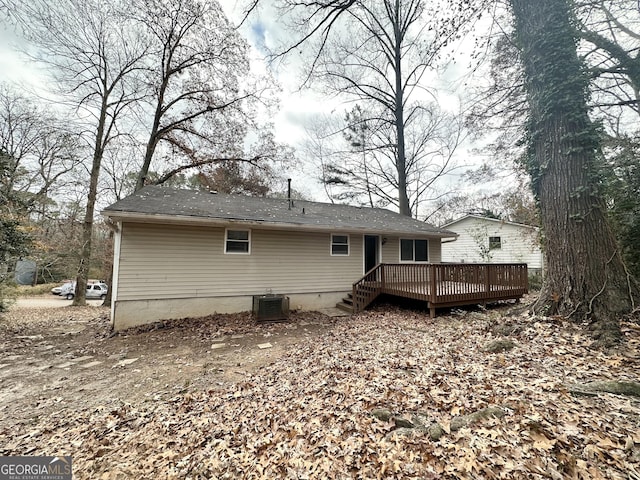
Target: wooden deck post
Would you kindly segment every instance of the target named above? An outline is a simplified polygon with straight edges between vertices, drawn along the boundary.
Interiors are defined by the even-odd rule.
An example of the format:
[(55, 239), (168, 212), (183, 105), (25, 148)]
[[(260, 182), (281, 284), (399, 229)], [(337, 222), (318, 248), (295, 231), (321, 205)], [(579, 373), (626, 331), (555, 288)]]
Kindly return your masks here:
[(430, 318), (434, 319), (436, 315), (435, 301), (437, 297), (437, 293), (436, 291), (437, 287), (436, 278), (437, 278), (436, 273), (436, 266), (432, 264), (428, 265), (429, 271), (430, 283), (429, 288), (429, 296)]
[(430, 285), (429, 292), (430, 302), (435, 303), (437, 297), (437, 293), (436, 291), (437, 287), (436, 278), (436, 266), (432, 264), (431, 263), (428, 267), (430, 271)]
[[(491, 269), (491, 265), (485, 264), (486, 273), (485, 280), (485, 295), (489, 295), (491, 290), (491, 275), (492, 271)], [(484, 305), (486, 306), (486, 296), (485, 299)]]

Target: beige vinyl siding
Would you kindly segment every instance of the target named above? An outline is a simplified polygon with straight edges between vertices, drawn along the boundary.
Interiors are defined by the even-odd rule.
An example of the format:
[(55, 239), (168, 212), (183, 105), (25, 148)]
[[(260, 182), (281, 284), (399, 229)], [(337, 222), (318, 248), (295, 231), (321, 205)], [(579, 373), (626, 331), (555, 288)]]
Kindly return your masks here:
[(480, 252), (479, 241), (484, 241), (488, 247), (489, 237), (501, 237), (501, 248), (490, 250), (490, 263), (527, 263), (530, 269), (542, 269), (542, 255), (538, 242), (537, 232), (535, 228), (514, 224), (468, 217), (446, 228), (459, 234), (458, 240), (452, 242), (444, 243), (442, 247), (444, 261), (451, 262), (484, 262)]
[[(387, 237), (387, 242), (382, 247), (382, 263), (400, 263), (400, 237)], [(441, 263), (441, 242), (439, 238), (428, 239), (428, 263)], [(404, 236), (401, 238), (413, 238), (409, 236)], [(425, 238), (423, 237), (414, 237), (417, 238)]]
[(291, 232), (251, 229), (251, 255), (224, 254), (225, 229), (213, 227), (178, 226), (126, 223), (123, 226), (117, 296), (119, 300), (133, 300), (245, 295), (272, 293), (301, 293), (347, 291), (363, 273), (362, 235), (350, 235), (350, 256), (330, 256), (330, 233)]
[(441, 248), (442, 244), (440, 239), (429, 239), (429, 263), (441, 263), (442, 259)]

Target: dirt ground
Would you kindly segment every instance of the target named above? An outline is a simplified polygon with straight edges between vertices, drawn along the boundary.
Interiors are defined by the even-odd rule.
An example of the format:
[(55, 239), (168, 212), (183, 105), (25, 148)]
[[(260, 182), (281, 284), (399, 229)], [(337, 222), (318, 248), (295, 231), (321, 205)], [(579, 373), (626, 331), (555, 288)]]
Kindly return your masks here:
[[(15, 310), (24, 309), (37, 309), (54, 308), (67, 307), (72, 305), (73, 301), (59, 296), (51, 295), (44, 295), (46, 296), (20, 298), (16, 299), (14, 305), (14, 315), (19, 315)], [(87, 301), (88, 305), (95, 306), (101, 306), (104, 300), (91, 299)]]
[[(144, 479), (364, 478), (423, 479), (431, 478), (578, 479), (640, 479), (640, 399), (637, 395), (640, 367), (640, 322), (636, 315), (621, 320), (623, 343), (610, 351), (597, 350), (585, 328), (560, 317), (532, 317), (522, 305), (452, 310), (431, 320), (425, 310), (403, 306), (381, 303), (358, 315), (335, 319), (317, 312), (294, 314), (288, 323), (256, 324), (247, 313), (165, 322), (112, 336), (105, 307), (40, 308), (19, 304), (0, 323), (0, 455), (70, 455), (76, 478), (103, 480)], [(609, 389), (609, 383), (628, 390)]]
[(333, 327), (335, 319), (317, 312), (293, 314), (289, 322), (256, 324), (249, 314), (217, 315), (194, 320), (169, 322), (131, 330), (115, 335), (111, 333), (108, 309), (100, 306), (70, 307), (71, 302), (59, 298), (44, 297), (37, 299), (21, 299), (0, 320), (0, 429), (28, 431), (30, 425), (37, 423), (39, 417), (62, 415), (82, 409), (93, 409), (119, 402), (141, 403), (168, 399), (193, 389), (210, 390), (221, 388), (227, 383), (249, 377), (258, 367), (271, 363), (285, 353), (292, 344)]

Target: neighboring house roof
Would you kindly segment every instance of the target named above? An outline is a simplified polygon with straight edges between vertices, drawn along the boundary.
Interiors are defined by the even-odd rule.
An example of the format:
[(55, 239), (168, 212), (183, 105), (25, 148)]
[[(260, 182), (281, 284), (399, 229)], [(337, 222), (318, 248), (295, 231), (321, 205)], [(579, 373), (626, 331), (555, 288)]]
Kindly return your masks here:
[(477, 219), (479, 220), (511, 225), (522, 227), (530, 229), (538, 229), (538, 227), (520, 223), (507, 221), (505, 220), (486, 217), (478, 215), (471, 214), (467, 214), (451, 222), (445, 224), (441, 227), (446, 229), (451, 227), (469, 218)]
[(225, 224), (234, 223), (273, 228), (304, 229), (308, 230), (357, 231), (385, 234), (421, 235), (444, 238), (458, 236), (455, 233), (399, 214), (386, 209), (361, 207), (295, 200), (290, 209), (288, 199), (280, 199), (212, 193), (192, 190), (182, 190), (159, 186), (147, 186), (134, 194), (119, 201), (103, 210), (102, 214), (116, 220), (124, 220), (159, 223), (194, 223)]

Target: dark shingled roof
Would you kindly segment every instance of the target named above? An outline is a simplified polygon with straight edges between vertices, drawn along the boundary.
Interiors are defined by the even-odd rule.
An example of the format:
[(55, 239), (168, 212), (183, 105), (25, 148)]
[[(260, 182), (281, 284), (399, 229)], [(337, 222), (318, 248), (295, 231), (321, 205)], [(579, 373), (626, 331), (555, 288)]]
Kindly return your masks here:
[(103, 211), (103, 215), (116, 218), (125, 218), (152, 221), (161, 221), (168, 216), (175, 217), (175, 221), (194, 219), (218, 221), (227, 221), (278, 225), (321, 230), (353, 230), (377, 233), (427, 235), (442, 237), (456, 237), (455, 233), (399, 214), (386, 209), (361, 207), (295, 200), (290, 210), (288, 199), (252, 197), (237, 195), (210, 193), (201, 191), (176, 189), (159, 186), (147, 186), (136, 193), (123, 199), (108, 207)]

